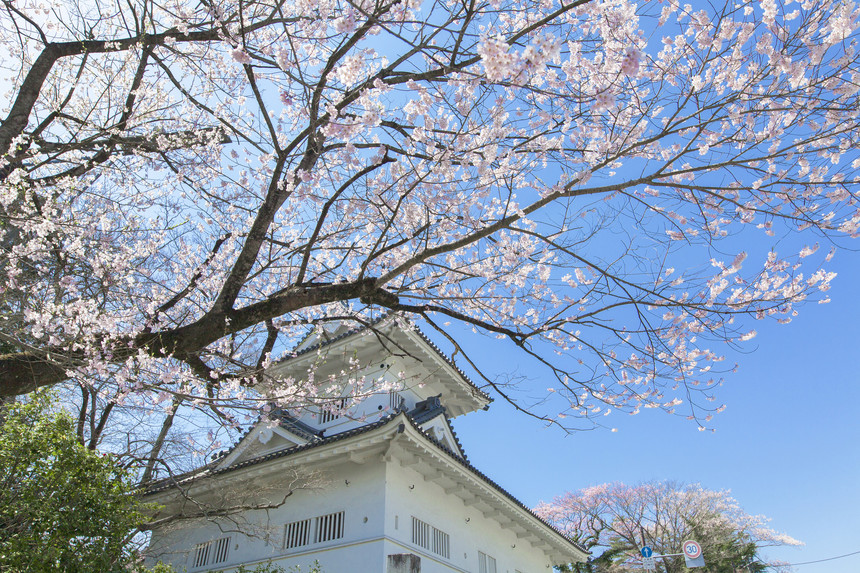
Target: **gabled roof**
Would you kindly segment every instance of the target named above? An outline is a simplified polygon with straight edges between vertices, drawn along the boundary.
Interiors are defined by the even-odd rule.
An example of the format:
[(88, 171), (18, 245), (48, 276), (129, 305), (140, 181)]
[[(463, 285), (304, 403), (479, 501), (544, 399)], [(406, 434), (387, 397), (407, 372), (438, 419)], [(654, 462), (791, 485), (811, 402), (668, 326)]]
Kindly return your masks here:
[(280, 426), (292, 433), (309, 440), (313, 440), (320, 439), (324, 435), (322, 431), (316, 429), (288, 414), (283, 409), (278, 409), (274, 415), (278, 421)]
[[(456, 455), (466, 458), (465, 451), (447, 415), (446, 408), (442, 405), (440, 396), (434, 396), (417, 403), (413, 409), (407, 412), (408, 416), (415, 421), (418, 425), (422, 425), (438, 417), (443, 420), (450, 434), (451, 440), (456, 448)], [(300, 445), (307, 443), (316, 443), (324, 440), (325, 430), (318, 430), (290, 415), (284, 409), (276, 409), (272, 414), (272, 420), (278, 422), (278, 428), (301, 439), (295, 441)], [(259, 419), (257, 423), (244, 432), (232, 447), (213, 454), (212, 459), (215, 465), (225, 467), (232, 464), (231, 455), (235, 461), (241, 449), (247, 446), (246, 441), (254, 439), (254, 430), (259, 427), (263, 419)]]
[[(260, 464), (276, 459), (290, 456), (310, 449), (319, 447), (343, 440), (358, 435), (369, 432), (386, 424), (396, 417), (399, 413), (393, 413), (375, 422), (350, 430), (293, 447), (279, 450), (222, 467), (218, 467), (222, 459), (229, 456), (241, 442), (213, 461), (195, 470), (153, 482), (145, 490), (144, 495), (150, 495), (168, 490), (176, 487), (185, 486), (204, 479), (232, 472), (243, 468)], [(243, 438), (244, 440), (251, 432), (247, 432)]]
[[(474, 409), (485, 408), (493, 399), (482, 390), (457, 366), (455, 362), (437, 347), (415, 324), (404, 317), (396, 314), (384, 314), (373, 320), (353, 327), (343, 326), (334, 330), (331, 334), (324, 332), (314, 341), (315, 332), (311, 331), (296, 347), (293, 353), (288, 357), (272, 365), (273, 370), (289, 368), (290, 363), (311, 354), (320, 352), (350, 338), (362, 336), (372, 333), (381, 333), (387, 330), (390, 332), (379, 336), (389, 336), (398, 330), (408, 337), (416, 347), (420, 347), (428, 356), (434, 357), (449, 370), (447, 378), (457, 382), (465, 394), (470, 395)], [(400, 328), (399, 322), (408, 322), (408, 328)], [(455, 409), (454, 416), (464, 413)], [(452, 400), (446, 400), (450, 405)]]
[[(413, 409), (407, 413), (416, 425), (422, 426), (437, 418), (444, 423), (452, 441), (457, 450), (455, 454), (467, 460), (465, 452), (453, 427), (447, 414), (446, 408), (442, 405), (440, 396), (434, 396), (417, 403)], [(434, 441), (438, 442), (434, 437)], [(441, 443), (439, 445), (445, 447)]]
[[(145, 492), (145, 496), (152, 496), (179, 487), (191, 486), (199, 482), (264, 464), (277, 460), (298, 456), (308, 451), (322, 449), (332, 444), (354, 438), (370, 437), (378, 432), (395, 431), (392, 436), (402, 435), (408, 426), (413, 436), (419, 436), (419, 441), (439, 454), (444, 459), (464, 469), (475, 483), (482, 483), (496, 493), (496, 497), (505, 499), (512, 506), (526, 515), (532, 523), (539, 524), (542, 529), (554, 538), (556, 546), (566, 546), (581, 558), (587, 554), (586, 550), (541, 518), (511, 494), (476, 468), (466, 459), (437, 441), (434, 437), (422, 429), (416, 418), (407, 412), (396, 412), (386, 416), (375, 422), (297, 446), (272, 452), (223, 467), (218, 467), (216, 461), (198, 470), (154, 483)], [(439, 412), (434, 405), (415, 412), (419, 419), (433, 419), (427, 417), (432, 413), (438, 416)]]

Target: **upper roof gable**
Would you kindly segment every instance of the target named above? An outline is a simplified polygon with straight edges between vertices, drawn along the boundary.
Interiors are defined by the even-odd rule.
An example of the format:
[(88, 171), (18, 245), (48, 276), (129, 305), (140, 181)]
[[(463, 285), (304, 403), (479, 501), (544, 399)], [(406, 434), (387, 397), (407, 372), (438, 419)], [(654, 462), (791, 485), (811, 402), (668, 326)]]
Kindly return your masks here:
[(312, 369), (317, 380), (327, 376), (336, 376), (343, 373), (345, 363), (354, 364), (363, 360), (367, 365), (384, 363), (395, 367), (405, 385), (421, 386), (423, 395), (442, 394), (449, 416), (454, 417), (487, 407), (492, 399), (474, 384), (467, 375), (410, 321), (398, 315), (384, 315), (374, 321), (354, 327), (343, 325), (315, 330), (298, 345), (290, 357), (277, 363), (270, 368), (269, 375), (275, 377), (292, 377), (298, 379), (308, 376), (308, 371)]
[(269, 453), (289, 449), (320, 440), (318, 436), (298, 431), (293, 427), (282, 422), (278, 424), (271, 421), (261, 420), (242, 437), (239, 442), (217, 461), (215, 468), (221, 469), (250, 460)]
[(442, 404), (439, 396), (435, 396), (418, 403), (414, 409), (408, 412), (409, 417), (430, 437), (434, 439), (438, 444), (460, 458), (466, 459), (465, 452), (447, 416), (446, 409)]
[[(260, 420), (242, 436), (232, 448), (223, 452), (216, 461), (215, 468), (222, 469), (265, 455), (324, 440), (324, 430), (317, 430), (277, 409), (269, 420)], [(438, 395), (418, 403), (406, 414), (432, 438), (455, 455), (466, 459), (465, 453), (447, 416), (446, 410)], [(331, 437), (339, 435), (334, 433)]]
[(344, 322), (339, 322), (322, 325), (318, 328), (311, 329), (301, 342), (292, 350), (296, 354), (303, 353), (319, 346), (327, 344), (340, 338), (344, 335), (360, 329), (360, 327), (352, 328)]

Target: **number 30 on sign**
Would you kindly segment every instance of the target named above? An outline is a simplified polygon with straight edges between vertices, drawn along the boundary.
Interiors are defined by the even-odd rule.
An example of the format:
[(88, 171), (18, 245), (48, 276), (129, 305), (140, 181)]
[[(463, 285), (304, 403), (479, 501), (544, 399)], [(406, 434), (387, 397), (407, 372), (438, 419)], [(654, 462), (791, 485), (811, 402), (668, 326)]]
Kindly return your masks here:
[(686, 565), (688, 568), (695, 567), (704, 567), (705, 565), (701, 547), (699, 543), (692, 540), (688, 540), (683, 543), (682, 549), (685, 557)]

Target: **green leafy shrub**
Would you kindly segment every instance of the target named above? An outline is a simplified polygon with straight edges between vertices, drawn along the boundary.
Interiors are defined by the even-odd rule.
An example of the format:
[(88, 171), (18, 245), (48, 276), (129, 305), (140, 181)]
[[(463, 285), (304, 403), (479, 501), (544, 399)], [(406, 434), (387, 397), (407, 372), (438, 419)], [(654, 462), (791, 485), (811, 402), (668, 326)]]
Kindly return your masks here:
[(76, 440), (74, 421), (67, 413), (53, 409), (53, 396), (45, 393), (33, 393), (26, 402), (7, 404), (0, 409), (0, 570), (8, 572), (94, 572), (123, 571), (137, 559), (130, 543), (132, 534), (143, 520), (142, 505), (134, 494), (133, 482), (127, 472), (120, 468), (112, 457), (86, 448)]

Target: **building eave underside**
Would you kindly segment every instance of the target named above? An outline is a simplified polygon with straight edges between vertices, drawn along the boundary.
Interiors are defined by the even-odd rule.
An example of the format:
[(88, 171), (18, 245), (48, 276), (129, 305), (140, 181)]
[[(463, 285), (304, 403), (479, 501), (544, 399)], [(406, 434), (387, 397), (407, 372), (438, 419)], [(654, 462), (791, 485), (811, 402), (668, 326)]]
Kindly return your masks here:
[(472, 507), (488, 519), (492, 519), (516, 535), (517, 539), (523, 539), (547, 552), (555, 565), (585, 560), (587, 552), (540, 518), (511, 494), (465, 460), (458, 458), (411, 422), (409, 429), (405, 432), (411, 439), (397, 441), (398, 448), (391, 448), (387, 455), (389, 459), (420, 474), (425, 481), (433, 482), (443, 489), (446, 495), (452, 495), (461, 499), (464, 505)]
[[(436, 483), (448, 495), (456, 496), (467, 506), (473, 507), (487, 518), (496, 521), (522, 539), (545, 551), (555, 564), (583, 561), (588, 556), (586, 551), (536, 515), (516, 498), (469, 463), (437, 442), (433, 437), (426, 433), (405, 413), (398, 413), (364, 427), (326, 438), (321, 441), (279, 451), (216, 470), (210, 467), (167, 483), (156, 484), (146, 493), (147, 497), (169, 507), (171, 498), (178, 500), (216, 490), (232, 483), (246, 483), (250, 480), (276, 476), (284, 469), (284, 465), (320, 469), (346, 462), (361, 464), (382, 459), (410, 469), (420, 474), (425, 481)], [(181, 489), (185, 494), (177, 495)]]

